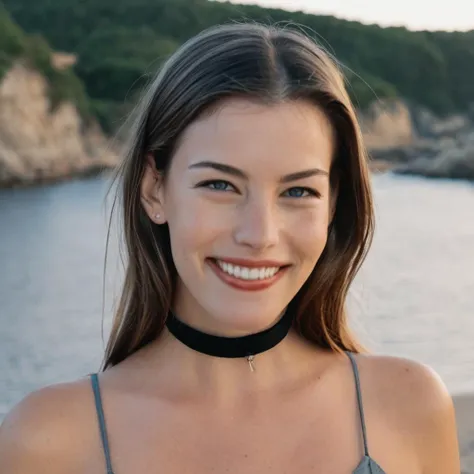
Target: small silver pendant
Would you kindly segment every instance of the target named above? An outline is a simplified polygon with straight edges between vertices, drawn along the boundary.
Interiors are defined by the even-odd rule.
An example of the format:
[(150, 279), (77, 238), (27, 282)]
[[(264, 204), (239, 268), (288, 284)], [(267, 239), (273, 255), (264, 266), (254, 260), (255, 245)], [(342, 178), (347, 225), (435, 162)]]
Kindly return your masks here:
[(248, 355), (247, 358), (250, 368), (251, 372), (255, 372), (255, 368), (253, 364), (254, 358), (256, 356), (252, 355)]

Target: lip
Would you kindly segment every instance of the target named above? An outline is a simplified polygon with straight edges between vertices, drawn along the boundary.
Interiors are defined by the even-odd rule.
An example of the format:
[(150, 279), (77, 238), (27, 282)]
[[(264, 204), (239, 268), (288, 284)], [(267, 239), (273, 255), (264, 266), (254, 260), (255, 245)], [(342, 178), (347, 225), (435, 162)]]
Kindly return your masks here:
[[(263, 280), (242, 280), (230, 275), (222, 270), (214, 259), (209, 258), (205, 260), (219, 279), (226, 284), (235, 289), (246, 291), (260, 291), (266, 289), (275, 284), (278, 280), (284, 276), (289, 266), (287, 265), (280, 268), (274, 276)], [(257, 265), (253, 265), (254, 267), (258, 266), (280, 266), (275, 262), (263, 261), (264, 265), (259, 261)], [(236, 259), (230, 260), (221, 260), (231, 263), (235, 261), (244, 262), (248, 262), (248, 261)], [(243, 266), (248, 266), (248, 263), (239, 263)]]
[(271, 260), (251, 260), (236, 258), (221, 258), (215, 257), (210, 260), (218, 260), (232, 264), (249, 268), (277, 267), (279, 268), (289, 266), (289, 264)]

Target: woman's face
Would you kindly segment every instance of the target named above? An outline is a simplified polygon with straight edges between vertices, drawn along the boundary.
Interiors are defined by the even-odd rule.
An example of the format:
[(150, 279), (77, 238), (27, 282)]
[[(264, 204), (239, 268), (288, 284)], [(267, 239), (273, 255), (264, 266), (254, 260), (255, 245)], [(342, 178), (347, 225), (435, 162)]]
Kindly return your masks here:
[(234, 336), (260, 331), (272, 325), (309, 277), (325, 246), (335, 196), (331, 195), (329, 176), (334, 144), (333, 131), (324, 113), (308, 102), (294, 101), (274, 106), (261, 105), (242, 99), (227, 100), (213, 115), (196, 120), (185, 131), (180, 145), (173, 157), (168, 176), (162, 185), (150, 157), (142, 184), (142, 202), (151, 219), (157, 223), (168, 222), (173, 257), (178, 273), (178, 280), (173, 307), (178, 317), (196, 327), (216, 334)]

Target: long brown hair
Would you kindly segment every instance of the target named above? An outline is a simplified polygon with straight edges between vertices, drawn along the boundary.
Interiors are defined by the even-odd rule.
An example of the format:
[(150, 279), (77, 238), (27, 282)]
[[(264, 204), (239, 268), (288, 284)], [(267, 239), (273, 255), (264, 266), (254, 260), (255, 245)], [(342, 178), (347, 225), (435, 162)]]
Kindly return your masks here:
[(365, 257), (372, 240), (374, 224), (373, 207), (367, 158), (355, 112), (345, 87), (343, 74), (336, 60), (308, 36), (293, 28), (249, 23), (232, 23), (209, 28), (186, 42), (165, 62), (141, 103), (127, 155), (117, 172), (126, 250), (126, 264), (124, 285), (104, 357), (103, 368), (113, 366), (158, 337), (163, 329), (171, 305), (177, 272), (171, 254), (168, 225), (155, 226), (144, 212), (140, 199), (140, 183), (144, 172), (147, 153), (153, 152), (158, 169), (166, 175), (175, 149), (182, 132), (197, 117), (212, 110), (222, 99), (238, 96), (268, 104), (275, 104), (286, 100), (303, 99), (310, 101), (326, 113), (335, 131), (336, 144), (331, 171), (331, 183), (338, 188), (335, 214), (329, 229), (327, 244), (313, 272), (290, 304), (296, 309), (295, 329), (305, 338), (321, 347), (340, 352), (344, 350), (366, 351), (349, 330), (345, 308), (348, 289)]

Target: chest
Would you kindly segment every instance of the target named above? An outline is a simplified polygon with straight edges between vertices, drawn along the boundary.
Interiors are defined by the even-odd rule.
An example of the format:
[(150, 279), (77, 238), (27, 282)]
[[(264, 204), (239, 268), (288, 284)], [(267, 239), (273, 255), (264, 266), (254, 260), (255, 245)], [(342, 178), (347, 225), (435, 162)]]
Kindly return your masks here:
[(258, 410), (258, 416), (248, 413), (244, 416), (227, 416), (205, 413), (181, 413), (170, 410), (148, 418), (132, 417), (126, 422), (120, 423), (121, 429), (114, 421), (109, 432), (112, 460), (115, 474), (142, 473), (155, 474), (205, 474), (213, 473), (246, 474), (282, 473), (289, 474), (321, 473), (328, 474), (351, 474), (363, 457), (363, 449), (356, 412), (349, 408), (338, 410), (304, 410), (295, 407), (288, 409), (278, 409)]
[[(153, 403), (109, 403), (106, 417), (112, 464), (115, 474), (267, 474), (352, 474), (364, 457), (364, 449), (360, 416), (356, 401), (343, 390), (334, 390), (329, 398), (327, 393), (312, 394), (308, 397), (288, 397), (288, 402), (281, 400), (275, 403), (247, 403), (244, 409), (230, 410), (198, 409), (181, 405), (157, 405)], [(370, 454), (387, 473), (421, 474), (409, 442), (378, 414), (373, 412), (370, 403), (364, 407)], [(105, 464), (99, 438), (94, 449), (97, 454), (85, 473), (105, 474)]]

